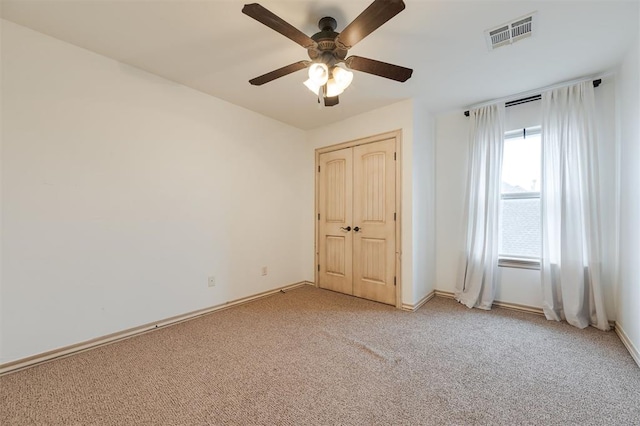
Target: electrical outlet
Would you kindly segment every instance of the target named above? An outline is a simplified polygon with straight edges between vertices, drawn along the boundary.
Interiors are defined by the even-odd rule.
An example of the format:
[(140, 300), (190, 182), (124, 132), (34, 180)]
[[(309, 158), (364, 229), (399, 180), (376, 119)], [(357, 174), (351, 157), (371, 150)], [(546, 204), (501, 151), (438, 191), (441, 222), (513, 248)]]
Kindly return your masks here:
[(262, 276), (266, 276), (268, 274), (268, 270), (267, 266), (263, 266), (261, 270), (261, 274)]
[(215, 276), (212, 276), (208, 277), (208, 287), (214, 287), (216, 284)]

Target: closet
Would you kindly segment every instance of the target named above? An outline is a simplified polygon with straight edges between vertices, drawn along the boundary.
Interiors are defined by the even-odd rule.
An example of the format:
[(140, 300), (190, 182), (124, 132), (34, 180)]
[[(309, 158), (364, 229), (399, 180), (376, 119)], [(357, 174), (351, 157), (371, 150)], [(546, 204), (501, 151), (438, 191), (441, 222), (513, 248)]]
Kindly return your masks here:
[(396, 202), (397, 142), (400, 135), (393, 133), (371, 138), (360, 143), (355, 142), (340, 145), (334, 150), (326, 148), (317, 153), (317, 237), (316, 241), (317, 269), (317, 281), (318, 287), (392, 305), (397, 303), (397, 279), (396, 268), (398, 215)]

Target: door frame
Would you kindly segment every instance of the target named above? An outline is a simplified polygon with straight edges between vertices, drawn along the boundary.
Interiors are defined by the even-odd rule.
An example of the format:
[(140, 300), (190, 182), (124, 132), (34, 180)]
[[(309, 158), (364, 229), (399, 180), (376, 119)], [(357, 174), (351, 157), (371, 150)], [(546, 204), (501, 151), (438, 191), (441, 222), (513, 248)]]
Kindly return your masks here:
[(395, 266), (396, 288), (396, 308), (402, 309), (402, 270), (401, 266), (402, 254), (402, 184), (402, 129), (392, 131), (328, 146), (315, 148), (315, 171), (314, 222), (314, 257), (315, 261), (314, 268), (314, 283), (317, 288), (319, 284), (318, 268), (319, 262), (319, 228), (318, 224), (319, 204), (319, 169), (320, 154), (361, 145), (373, 143), (389, 139), (395, 139), (396, 166), (395, 171), (395, 204), (396, 210), (395, 233)]

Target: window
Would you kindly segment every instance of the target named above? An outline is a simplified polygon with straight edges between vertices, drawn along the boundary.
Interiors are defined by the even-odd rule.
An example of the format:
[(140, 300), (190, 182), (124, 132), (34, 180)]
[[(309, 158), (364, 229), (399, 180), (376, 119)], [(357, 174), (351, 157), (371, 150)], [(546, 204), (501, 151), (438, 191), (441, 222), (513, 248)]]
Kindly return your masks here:
[(505, 132), (502, 172), (501, 197), (501, 215), (499, 249), (500, 266), (538, 267), (541, 253), (541, 206), (540, 201), (541, 147), (540, 126), (531, 128)]

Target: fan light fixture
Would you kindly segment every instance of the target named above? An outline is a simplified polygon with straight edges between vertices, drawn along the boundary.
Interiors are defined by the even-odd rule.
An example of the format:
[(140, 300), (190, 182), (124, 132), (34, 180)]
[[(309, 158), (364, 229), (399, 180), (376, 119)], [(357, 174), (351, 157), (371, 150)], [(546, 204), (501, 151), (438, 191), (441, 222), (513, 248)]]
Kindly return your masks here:
[(318, 96), (321, 94), (321, 90), (325, 85), (324, 94), (325, 97), (334, 97), (343, 93), (346, 88), (350, 85), (353, 79), (353, 73), (337, 65), (331, 68), (330, 74), (328, 68), (324, 63), (314, 63), (309, 68), (309, 79), (303, 83), (309, 90)]

